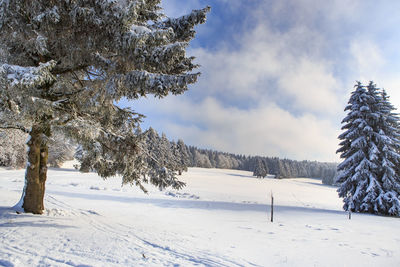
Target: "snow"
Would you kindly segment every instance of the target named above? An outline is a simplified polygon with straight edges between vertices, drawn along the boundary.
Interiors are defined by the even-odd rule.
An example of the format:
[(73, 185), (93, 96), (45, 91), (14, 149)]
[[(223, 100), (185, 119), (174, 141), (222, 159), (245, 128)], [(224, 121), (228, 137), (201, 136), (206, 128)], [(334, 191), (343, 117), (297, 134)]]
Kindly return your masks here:
[(152, 31), (148, 28), (144, 26), (136, 25), (133, 24), (131, 27), (131, 31), (138, 34), (148, 33)]
[(37, 85), (45, 82), (52, 78), (48, 71), (48, 70), (53, 68), (57, 63), (53, 60), (46, 63), (40, 63), (40, 67), (22, 67), (17, 65), (13, 65), (5, 64), (0, 65), (0, 73), (5, 73), (7, 78), (9, 81), (11, 86), (19, 86), (17, 85), (32, 86)]
[[(138, 187), (121, 186), (121, 179), (117, 178), (104, 181), (94, 173), (83, 174), (75, 171), (70, 164), (62, 169), (49, 169), (45, 201), (46, 210), (43, 215), (18, 214), (10, 208), (19, 200), (24, 183), (24, 170), (12, 170), (0, 169), (0, 266), (400, 266), (400, 219), (362, 214), (352, 214), (351, 221), (342, 209), (342, 202), (337, 196), (335, 187), (323, 185), (317, 179), (259, 179), (252, 177), (250, 172), (230, 170), (191, 168), (181, 177), (188, 185), (180, 191), (171, 190), (161, 191), (149, 186), (149, 195), (144, 194)], [(274, 196), (274, 222), (270, 222), (269, 208), (271, 192)]]

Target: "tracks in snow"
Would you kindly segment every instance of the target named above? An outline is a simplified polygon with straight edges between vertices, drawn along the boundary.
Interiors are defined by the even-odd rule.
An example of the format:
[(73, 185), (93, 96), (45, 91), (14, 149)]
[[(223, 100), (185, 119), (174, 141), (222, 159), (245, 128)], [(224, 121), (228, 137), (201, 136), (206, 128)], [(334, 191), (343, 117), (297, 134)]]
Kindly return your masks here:
[[(2, 230), (3, 241), (0, 258), (8, 258), (17, 264), (16, 258), (10, 259), (11, 255), (18, 255), (23, 259), (31, 258), (37, 261), (21, 263), (22, 265), (69, 266), (106, 264), (110, 266), (124, 265), (145, 266), (171, 266), (175, 265), (188, 266), (235, 266), (252, 265), (251, 263), (241, 259), (233, 258), (229, 255), (220, 255), (213, 251), (194, 248), (190, 245), (196, 242), (193, 236), (184, 236), (177, 232), (173, 233), (165, 231), (161, 233), (148, 232), (148, 228), (138, 225), (127, 225), (125, 221), (102, 215), (92, 210), (83, 210), (75, 207), (51, 195), (45, 195), (48, 208), (43, 216), (21, 214), (15, 216), (15, 222), (11, 223), (6, 233)], [(43, 238), (46, 227), (56, 228), (57, 237), (49, 237), (44, 240), (38, 240)], [(31, 228), (19, 231), (20, 226)], [(100, 247), (100, 244), (106, 244), (107, 247)], [(27, 246), (26, 242), (33, 243)]]

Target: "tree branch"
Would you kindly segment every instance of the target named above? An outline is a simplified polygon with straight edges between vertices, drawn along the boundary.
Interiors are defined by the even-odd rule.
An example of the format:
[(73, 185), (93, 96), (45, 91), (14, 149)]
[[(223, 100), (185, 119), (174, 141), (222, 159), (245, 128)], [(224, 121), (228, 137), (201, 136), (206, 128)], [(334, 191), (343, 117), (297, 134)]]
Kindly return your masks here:
[(82, 70), (88, 67), (90, 65), (79, 65), (73, 68), (57, 68), (57, 66), (50, 72), (55, 75), (56, 75), (68, 73), (77, 71)]
[(22, 131), (26, 133), (31, 133), (29, 132), (31, 131), (26, 128), (20, 125), (0, 125), (0, 129), (14, 129)]

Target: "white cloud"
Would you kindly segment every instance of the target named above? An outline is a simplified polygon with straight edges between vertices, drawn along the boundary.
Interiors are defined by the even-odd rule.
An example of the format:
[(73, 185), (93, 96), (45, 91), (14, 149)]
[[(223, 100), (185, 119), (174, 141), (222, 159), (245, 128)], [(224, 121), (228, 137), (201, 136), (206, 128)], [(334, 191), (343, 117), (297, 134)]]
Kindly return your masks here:
[(328, 71), (323, 63), (308, 60), (310, 59), (301, 59), (296, 66), (289, 68), (279, 76), (279, 84), (280, 88), (288, 97), (292, 97), (295, 99), (294, 103), (298, 109), (312, 112), (332, 114), (336, 114), (341, 107), (337, 94), (337, 90), (340, 85), (332, 74)]
[[(208, 98), (198, 104), (182, 97), (168, 97), (161, 101), (157, 100), (157, 114), (153, 114), (154, 118), (148, 118), (155, 122), (158, 115), (168, 113), (173, 119), (164, 118), (155, 123), (165, 131), (168, 136), (182, 138), (186, 143), (236, 153), (275, 156), (302, 159), (334, 161), (338, 159), (335, 153), (338, 145), (331, 140), (335, 140), (339, 132), (336, 126), (326, 119), (319, 119), (311, 114), (302, 115), (297, 117), (273, 104), (266, 106), (262, 106), (247, 110), (243, 110), (232, 107), (225, 107), (215, 99)], [(140, 111), (149, 112), (145, 110), (153, 100), (149, 100), (142, 104)]]
[(382, 52), (378, 45), (370, 40), (366, 39), (357, 39), (352, 41), (350, 45), (350, 52), (352, 56), (351, 60), (350, 65), (354, 67), (355, 71), (359, 76), (359, 80), (372, 80), (376, 79), (381, 71), (385, 64), (385, 60), (383, 56)]
[[(342, 99), (336, 93), (341, 84), (334, 76), (331, 70), (332, 63), (319, 57), (319, 44), (324, 42), (316, 40), (323, 38), (316, 33), (301, 26), (285, 33), (274, 32), (266, 25), (259, 26), (245, 34), (238, 40), (240, 47), (234, 50), (223, 47), (216, 51), (201, 49), (191, 51), (202, 65), (203, 75), (200, 80), (198, 86), (203, 94), (223, 96), (227, 101), (232, 100), (267, 102), (275, 101), (279, 105), (289, 105), (298, 111), (334, 115), (341, 109)], [(315, 41), (307, 47), (303, 47), (311, 39)]]

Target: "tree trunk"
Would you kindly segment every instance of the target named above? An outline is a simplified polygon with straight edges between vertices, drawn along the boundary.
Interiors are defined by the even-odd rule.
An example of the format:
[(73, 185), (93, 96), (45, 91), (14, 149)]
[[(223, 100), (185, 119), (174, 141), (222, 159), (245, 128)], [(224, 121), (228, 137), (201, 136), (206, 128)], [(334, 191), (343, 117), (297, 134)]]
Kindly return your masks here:
[(42, 214), (44, 209), (44, 202), (45, 184), (47, 176), (47, 169), (48, 149), (43, 127), (37, 126), (33, 126), (30, 135), (30, 139), (27, 144), (29, 149), (28, 154), (28, 163), (25, 178), (25, 186), (23, 194), (23, 203), (22, 207), (26, 213)]

